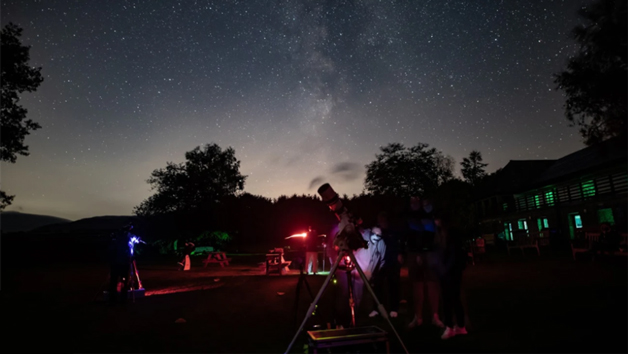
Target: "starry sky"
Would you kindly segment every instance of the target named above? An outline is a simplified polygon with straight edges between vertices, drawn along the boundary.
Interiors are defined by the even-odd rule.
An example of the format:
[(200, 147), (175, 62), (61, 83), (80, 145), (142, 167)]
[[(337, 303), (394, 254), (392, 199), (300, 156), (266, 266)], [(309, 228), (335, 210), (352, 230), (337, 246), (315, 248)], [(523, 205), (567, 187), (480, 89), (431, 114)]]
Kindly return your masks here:
[(329, 182), (339, 194), (359, 194), (363, 188), (365, 165), (374, 160), (381, 146), (395, 142), (411, 146), (423, 141), (455, 159), (458, 174), (460, 161), (474, 149), (481, 151), (489, 173), (506, 165), (509, 160), (556, 159), (584, 147), (576, 129), (568, 126), (563, 111), (564, 96), (552, 82), (552, 74), (563, 70), (567, 59), (578, 49), (569, 32), (582, 21), (575, 12), (589, 2), (574, 0), (382, 1), (116, 1), (19, 1), (1, 1), (1, 25), (12, 21), (24, 29), (22, 42), (31, 46), (31, 66), (41, 66), (44, 82), (35, 93), (25, 93), (20, 101), (28, 110), (28, 116), (43, 127), (26, 137), (31, 156), (19, 156), (15, 164), (1, 163), (2, 190), (17, 195), (10, 210), (75, 219), (100, 215), (131, 215), (133, 207), (152, 194), (146, 181), (154, 169), (165, 167), (167, 162), (183, 163), (185, 152), (208, 142), (235, 149), (246, 179), (245, 192), (275, 198), (281, 195), (314, 194), (321, 182)]

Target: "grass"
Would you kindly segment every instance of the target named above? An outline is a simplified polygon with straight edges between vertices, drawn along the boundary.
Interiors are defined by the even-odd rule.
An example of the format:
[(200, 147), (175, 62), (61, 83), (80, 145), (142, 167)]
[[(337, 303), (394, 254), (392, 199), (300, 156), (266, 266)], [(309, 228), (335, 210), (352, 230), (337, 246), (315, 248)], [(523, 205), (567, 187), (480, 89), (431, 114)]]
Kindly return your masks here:
[[(303, 289), (295, 312), (297, 276), (261, 276), (257, 264), (264, 259), (259, 255), (233, 256), (232, 265), (224, 268), (215, 264), (203, 269), (200, 257), (193, 258), (193, 271), (177, 272), (175, 260), (156, 258), (137, 262), (146, 291), (155, 293), (123, 307), (110, 307), (95, 299), (107, 278), (108, 267), (104, 262), (50, 261), (24, 267), (14, 258), (8, 263), (3, 262), (2, 286), (4, 338), (27, 338), (19, 343), (20, 349), (72, 352), (165, 352), (278, 353), (286, 350), (311, 301), (309, 294)], [(567, 254), (517, 255), (508, 256), (494, 251), (487, 259), (469, 267), (465, 273), (464, 300), (468, 313), (468, 335), (445, 341), (439, 339), (441, 330), (431, 326), (408, 331), (405, 326), (412, 318), (407, 277), (402, 277), (402, 297), (410, 303), (401, 305), (399, 317), (392, 320), (410, 352), (627, 352), (627, 270), (625, 258), (602, 260), (592, 263), (587, 260), (573, 261)], [(338, 300), (338, 285), (331, 284), (319, 303), (317, 314), (307, 323), (307, 329), (332, 322), (334, 302)], [(381, 317), (369, 318), (371, 300), (367, 294), (356, 315), (357, 325), (376, 325), (388, 332), (390, 327)], [(315, 295), (323, 284), (325, 276), (307, 276), (307, 281)], [(303, 352), (305, 337), (301, 334), (292, 352)], [(397, 353), (401, 348), (391, 333), (391, 349)], [(20, 262), (29, 263), (29, 255), (24, 255)], [(174, 323), (179, 318), (185, 319), (185, 323)], [(4, 246), (3, 255), (11, 254)]]

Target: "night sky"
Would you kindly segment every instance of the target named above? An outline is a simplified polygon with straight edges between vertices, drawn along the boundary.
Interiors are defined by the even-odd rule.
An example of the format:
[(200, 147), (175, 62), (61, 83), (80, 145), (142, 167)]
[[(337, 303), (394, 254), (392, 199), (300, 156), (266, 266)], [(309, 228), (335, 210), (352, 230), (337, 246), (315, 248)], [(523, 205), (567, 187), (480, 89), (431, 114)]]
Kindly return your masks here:
[(564, 96), (552, 82), (552, 74), (564, 69), (569, 56), (578, 49), (569, 32), (581, 21), (575, 12), (588, 1), (505, 0), (501, 1), (276, 1), (2, 1), (2, 26), (11, 21), (24, 28), (22, 42), (31, 47), (31, 65), (43, 67), (44, 82), (35, 93), (25, 93), (21, 102), (29, 111), (27, 116), (43, 126), (26, 138), (31, 156), (19, 156), (16, 164), (2, 163), (2, 190), (17, 195), (10, 210), (76, 219), (99, 215), (131, 215), (133, 207), (152, 194), (146, 181), (154, 169), (165, 167), (167, 162), (184, 162), (184, 153), (207, 142), (234, 148), (246, 179), (245, 192), (275, 198), (281, 195), (316, 194), (317, 186), (328, 181), (340, 195), (361, 193), (367, 164), (375, 159), (380, 147), (395, 141), (410, 146), (422, 141), (455, 158), (458, 174), (460, 161), (474, 149), (481, 151), (491, 173), (511, 160), (556, 159), (584, 147), (576, 129), (568, 126), (563, 111)]

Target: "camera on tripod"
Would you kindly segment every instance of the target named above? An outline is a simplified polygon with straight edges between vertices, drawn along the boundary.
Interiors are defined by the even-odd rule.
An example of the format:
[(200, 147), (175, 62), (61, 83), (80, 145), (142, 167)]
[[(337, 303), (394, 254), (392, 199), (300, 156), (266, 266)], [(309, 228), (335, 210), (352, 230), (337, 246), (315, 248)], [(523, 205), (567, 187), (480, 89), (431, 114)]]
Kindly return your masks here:
[(362, 220), (351, 214), (343, 204), (339, 196), (328, 183), (327, 183), (318, 188), (318, 192), (325, 204), (333, 211), (340, 222), (339, 225), (339, 231), (334, 240), (334, 246), (338, 247), (339, 250), (349, 250), (354, 251), (359, 249), (368, 247), (368, 242), (361, 236), (359, 229)]

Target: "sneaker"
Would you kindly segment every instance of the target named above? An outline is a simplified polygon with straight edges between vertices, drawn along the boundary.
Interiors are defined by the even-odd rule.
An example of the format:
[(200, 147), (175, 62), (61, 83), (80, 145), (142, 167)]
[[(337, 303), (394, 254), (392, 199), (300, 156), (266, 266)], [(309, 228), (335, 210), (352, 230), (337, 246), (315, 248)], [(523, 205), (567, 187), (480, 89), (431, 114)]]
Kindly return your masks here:
[(445, 327), (443, 323), (440, 319), (438, 315), (439, 314), (434, 314), (432, 321), (432, 324), (440, 328), (444, 328)]
[(390, 317), (393, 318), (394, 318), (398, 317), (398, 313), (395, 311), (391, 311), (390, 313)]
[(374, 317), (380, 314), (378, 312), (374, 310), (375, 311), (372, 311), (369, 315), (369, 317)]
[(468, 334), (465, 327), (461, 327), (455, 326), (454, 329), (456, 335), (464, 335)]
[(422, 319), (418, 319), (415, 314), (415, 316), (411, 322), (409, 323), (408, 327), (411, 328), (417, 327), (422, 325), (423, 321)]
[(454, 329), (450, 327), (446, 327), (445, 331), (444, 332), (441, 337), (441, 339), (445, 340), (451, 338), (455, 336), (456, 334)]

